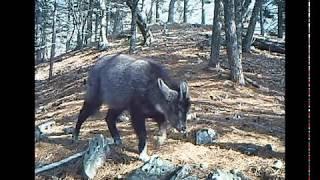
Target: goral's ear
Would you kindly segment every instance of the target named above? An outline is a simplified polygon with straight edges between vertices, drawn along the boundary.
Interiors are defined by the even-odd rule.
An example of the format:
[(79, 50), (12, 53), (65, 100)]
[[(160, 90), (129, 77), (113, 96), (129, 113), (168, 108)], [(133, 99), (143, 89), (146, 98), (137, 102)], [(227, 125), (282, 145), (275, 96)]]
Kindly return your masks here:
[(165, 82), (160, 78), (158, 78), (158, 86), (164, 96), (165, 96), (166, 100), (171, 101), (175, 99), (178, 95), (178, 92), (169, 88)]
[(181, 102), (184, 98), (186, 99), (190, 98), (189, 95), (189, 90), (188, 85), (186, 81), (182, 81), (180, 84), (180, 98)]

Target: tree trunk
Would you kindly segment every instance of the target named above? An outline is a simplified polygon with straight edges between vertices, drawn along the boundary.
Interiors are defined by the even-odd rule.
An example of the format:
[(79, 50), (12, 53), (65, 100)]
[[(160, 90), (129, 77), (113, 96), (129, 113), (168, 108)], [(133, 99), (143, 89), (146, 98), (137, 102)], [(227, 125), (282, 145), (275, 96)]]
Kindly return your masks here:
[(204, 4), (204, 0), (201, 0), (201, 7), (202, 11), (201, 20), (201, 24), (204, 25), (205, 23), (205, 13)]
[(260, 32), (263, 37), (265, 32), (264, 31), (264, 20), (263, 13), (263, 9), (262, 4), (264, 3), (261, 3), (260, 12)]
[[(67, 33), (68, 32), (67, 36), (68, 38), (68, 35), (70, 31), (71, 17), (71, 13), (72, 9), (71, 8), (71, 4), (70, 0), (68, 0), (68, 13), (67, 17), (68, 27)], [(73, 26), (73, 29), (71, 35), (69, 39), (67, 38), (66, 45), (66, 49), (65, 52), (68, 52), (70, 48), (70, 43), (72, 39), (73, 33), (74, 35), (75, 26)]]
[(120, 9), (117, 5), (116, 8), (116, 12), (114, 17), (114, 21), (113, 26), (114, 24), (113, 29), (113, 33), (111, 34), (115, 37), (116, 36), (120, 33), (119, 29), (120, 21), (120, 16), (119, 18), (120, 14)]
[(88, 14), (87, 27), (85, 39), (85, 43), (86, 45), (91, 44), (92, 38), (91, 40), (92, 34), (92, 17), (93, 9), (92, 11), (93, 7), (93, 0), (89, 0), (89, 7)]
[(101, 25), (100, 34), (102, 42), (101, 40), (99, 44), (99, 49), (102, 50), (103, 50), (107, 49), (108, 45), (108, 42), (106, 32), (106, 0), (100, 0), (101, 12)]
[(57, 9), (57, 4), (56, 0), (55, 0), (53, 10), (53, 14), (52, 31), (53, 31), (52, 34), (52, 39), (51, 52), (50, 59), (49, 76), (49, 80), (53, 79), (52, 78), (53, 70), (53, 59), (55, 55), (55, 51), (56, 37), (56, 27), (55, 25), (57, 17), (57, 12), (56, 7)]
[(247, 17), (246, 19), (248, 12), (249, 14), (249, 5), (250, 5), (252, 0), (241, 0), (243, 1), (242, 4), (243, 4), (242, 7), (242, 11), (241, 9), (242, 13), (242, 29), (244, 29), (243, 23), (246, 22)]
[[(144, 1), (146, 0), (142, 0), (141, 7), (140, 13), (141, 12), (143, 12), (144, 5)], [(153, 2), (153, 0), (152, 0), (152, 4)]]
[(242, 59), (242, 10), (241, 12), (242, 8), (242, 0), (234, 0), (235, 10), (235, 18), (236, 30), (237, 38), (237, 42), (239, 53), (239, 58)]
[(252, 40), (255, 28), (258, 15), (261, 5), (261, 0), (256, 0), (254, 6), (253, 11), (251, 16), (250, 21), (245, 38), (244, 37), (243, 48), (243, 52), (248, 52), (250, 51), (250, 47), (252, 43)]
[(111, 9), (110, 0), (107, 0), (107, 10), (106, 25), (106, 36), (108, 36), (109, 32), (109, 24), (111, 17)]
[(152, 18), (153, 14), (153, 10), (154, 0), (151, 0), (151, 6), (147, 16), (147, 21), (150, 25), (152, 22), (153, 16)]
[(224, 15), (226, 32), (227, 52), (228, 59), (231, 72), (231, 80), (232, 80), (241, 85), (245, 84), (242, 68), (241, 60), (239, 55), (239, 51), (237, 43), (237, 37), (235, 23), (234, 18), (235, 20), (234, 11), (234, 0), (224, 0)]
[(188, 0), (184, 0), (184, 5), (183, 18), (183, 22), (186, 23), (187, 23), (187, 12)]
[[(142, 43), (143, 47), (145, 45), (151, 45), (153, 37), (153, 36), (149, 27), (147, 27), (147, 25), (144, 19), (141, 15), (139, 11), (136, 12), (137, 16), (136, 22), (139, 28), (139, 29), (143, 36), (144, 40)], [(126, 0), (126, 2), (128, 6), (131, 10), (132, 12), (132, 4), (131, 0)]]
[(211, 52), (209, 61), (208, 66), (211, 67), (218, 69), (220, 68), (219, 54), (220, 50), (221, 32), (222, 25), (223, 5), (222, 0), (215, 0), (214, 14), (213, 23), (212, 33), (211, 46)]
[(160, 20), (159, 7), (159, 1), (161, 0), (156, 0), (156, 22), (157, 24)]
[(280, 0), (278, 0), (278, 38), (282, 38), (283, 36), (283, 2)]
[(170, 0), (168, 14), (168, 23), (173, 23), (174, 21), (174, 14), (175, 10), (174, 7), (176, 0)]
[(98, 31), (100, 22), (100, 18), (99, 13), (96, 12), (95, 15), (96, 18), (95, 23), (95, 42), (99, 42), (100, 33), (99, 35)]
[(131, 54), (135, 52), (136, 46), (136, 29), (137, 13), (137, 8), (138, 0), (132, 0), (132, 6), (131, 10), (132, 14), (131, 27), (131, 35), (130, 44), (129, 53)]

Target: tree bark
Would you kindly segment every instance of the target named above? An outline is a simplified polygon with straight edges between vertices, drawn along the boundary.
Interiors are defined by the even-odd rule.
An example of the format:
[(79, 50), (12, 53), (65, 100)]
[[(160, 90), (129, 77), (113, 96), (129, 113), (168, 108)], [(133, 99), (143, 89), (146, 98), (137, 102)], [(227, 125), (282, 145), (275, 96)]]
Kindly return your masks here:
[(202, 9), (201, 13), (202, 11), (201, 20), (201, 24), (204, 25), (205, 23), (205, 13), (204, 4), (204, 0), (201, 0), (201, 11)]
[(188, 0), (184, 0), (184, 5), (183, 18), (183, 22), (186, 23), (187, 23), (187, 12)]
[(106, 0), (100, 0), (101, 12), (101, 25), (100, 34), (102, 42), (101, 40), (99, 44), (99, 49), (102, 50), (103, 50), (107, 49), (108, 45), (108, 42), (106, 32)]
[(261, 0), (256, 0), (254, 6), (253, 11), (251, 16), (250, 21), (245, 38), (244, 37), (243, 48), (243, 52), (248, 52), (250, 51), (250, 47), (252, 43), (252, 40), (255, 28), (258, 15), (261, 5)]
[(234, 18), (235, 20), (234, 11), (234, 0), (224, 0), (224, 16), (226, 29), (226, 33), (227, 49), (227, 54), (230, 68), (231, 72), (231, 80), (232, 80), (241, 85), (245, 84), (242, 68), (241, 60), (239, 55), (239, 51), (237, 43), (237, 37), (235, 23)]
[(211, 46), (211, 52), (209, 61), (208, 66), (211, 67), (218, 69), (220, 69), (220, 62), (219, 57), (220, 47), (221, 35), (222, 21), (223, 5), (222, 0), (215, 0), (214, 14), (213, 23), (212, 33)]
[(137, 13), (137, 8), (138, 0), (132, 0), (132, 6), (131, 10), (132, 14), (131, 27), (131, 33), (130, 44), (129, 53), (131, 54), (135, 52), (136, 48), (136, 29)]
[(57, 17), (57, 4), (56, 0), (55, 0), (53, 10), (53, 14), (52, 31), (53, 31), (52, 34), (52, 39), (51, 52), (50, 59), (49, 76), (49, 80), (53, 79), (52, 78), (53, 70), (53, 59), (55, 55), (55, 51), (56, 37), (56, 25), (55, 25)]
[(108, 36), (109, 32), (109, 24), (111, 17), (111, 8), (110, 1), (112, 0), (107, 0), (107, 12), (106, 16), (107, 14), (106, 19), (106, 36)]
[[(145, 45), (151, 45), (153, 37), (153, 36), (149, 27), (147, 27), (147, 25), (144, 19), (138, 10), (137, 13), (136, 11), (137, 17), (136, 22), (139, 28), (139, 29), (143, 36), (144, 40), (142, 43), (143, 47)], [(131, 0), (126, 0), (126, 2), (128, 6), (131, 10), (132, 12), (132, 4)]]
[(156, 0), (156, 22), (157, 24), (160, 20), (159, 7), (159, 1), (161, 0)]
[(176, 0), (170, 0), (169, 6), (168, 17), (168, 23), (173, 23), (174, 21), (174, 14), (175, 10), (174, 7)]
[(283, 2), (280, 0), (277, 1), (278, 5), (278, 38), (282, 38), (283, 36)]
[(153, 15), (153, 10), (154, 0), (151, 0), (151, 6), (147, 16), (147, 21), (150, 25), (152, 23)]
[(100, 23), (100, 18), (99, 13), (96, 12), (95, 15), (96, 18), (95, 23), (95, 42), (99, 42), (100, 33), (99, 35), (98, 31)]
[(93, 7), (92, 9), (93, 5), (93, 0), (89, 0), (89, 7), (88, 14), (87, 27), (85, 39), (85, 44), (87, 45), (91, 43), (92, 39), (91, 40), (92, 34), (92, 16), (93, 10), (92, 12)]
[(119, 18), (120, 14), (120, 9), (117, 5), (116, 8), (116, 12), (114, 17), (114, 21), (113, 26), (114, 24), (113, 29), (113, 33), (111, 34), (115, 37), (116, 36), (120, 33), (119, 29), (120, 21), (120, 16)]
[(242, 0), (234, 0), (235, 12), (235, 18), (236, 30), (237, 38), (237, 42), (239, 53), (239, 58), (242, 59)]
[(263, 9), (262, 4), (264, 3), (261, 3), (260, 12), (260, 33), (263, 37), (265, 33), (264, 30), (264, 20), (263, 13)]

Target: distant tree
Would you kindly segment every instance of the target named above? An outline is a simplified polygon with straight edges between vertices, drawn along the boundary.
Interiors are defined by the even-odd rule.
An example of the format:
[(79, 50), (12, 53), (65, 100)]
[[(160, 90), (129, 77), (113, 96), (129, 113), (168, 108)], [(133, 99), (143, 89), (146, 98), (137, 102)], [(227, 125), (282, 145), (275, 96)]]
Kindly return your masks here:
[(224, 15), (225, 23), (227, 48), (227, 52), (228, 60), (231, 72), (231, 80), (232, 80), (241, 85), (245, 84), (242, 68), (241, 60), (239, 55), (239, 51), (237, 43), (237, 36), (236, 32), (235, 19), (234, 8), (235, 8), (234, 4), (234, 0), (224, 0)]
[(205, 23), (205, 9), (204, 8), (205, 0), (201, 0), (201, 24), (204, 25)]
[[(131, 31), (130, 29), (131, 35), (130, 44), (129, 53), (131, 54), (135, 52), (136, 46), (136, 29), (137, 13), (137, 8), (138, 0), (132, 0), (131, 9), (132, 14), (131, 27)], [(128, 3), (129, 0), (127, 0)]]
[(51, 80), (53, 73), (53, 60), (55, 55), (56, 39), (56, 27), (55, 23), (56, 25), (57, 13), (57, 4), (56, 0), (54, 1), (53, 10), (53, 14), (52, 31), (52, 39), (50, 60), (49, 73), (49, 80)]
[(159, 10), (160, 6), (159, 8), (160, 4), (160, 1), (162, 0), (156, 0), (156, 22), (158, 23), (160, 20), (160, 15)]
[(234, 0), (235, 12), (235, 20), (236, 30), (237, 38), (237, 42), (239, 53), (239, 58), (242, 59), (242, 17), (243, 19), (242, 14), (242, 6), (243, 0)]
[(152, 23), (153, 17), (153, 11), (154, 1), (156, 0), (151, 0), (151, 4), (149, 12), (147, 14), (147, 21), (150, 25)]
[[(264, 22), (263, 7), (263, 2), (261, 4), (259, 18), (260, 16), (260, 33), (263, 37), (265, 33), (264, 28)], [(264, 1), (265, 0), (261, 0), (263, 1)]]
[(283, 36), (283, 11), (284, 1), (282, 0), (275, 0), (277, 1), (278, 9), (278, 38), (282, 38)]
[(101, 38), (99, 44), (99, 48), (100, 50), (104, 50), (107, 49), (109, 43), (108, 43), (106, 31), (107, 21), (106, 16), (107, 18), (106, 8), (107, 10), (106, 5), (106, 0), (99, 0), (100, 4), (101, 12), (101, 25), (100, 34)]
[(188, 8), (187, 10), (188, 5), (188, 1), (190, 0), (184, 0), (184, 4), (183, 5), (184, 9), (183, 14), (183, 22), (186, 23), (187, 23), (187, 16)]
[(212, 31), (211, 48), (211, 52), (209, 61), (208, 66), (213, 67), (217, 69), (221, 68), (220, 67), (219, 55), (220, 49), (221, 33), (222, 23), (223, 9), (223, 5), (222, 0), (215, 0), (214, 3), (215, 5), (214, 10), (214, 14)]
[(91, 43), (92, 39), (91, 40), (92, 34), (92, 22), (93, 6), (93, 0), (89, 0), (89, 8), (88, 13), (87, 28), (85, 38), (85, 44), (87, 45)]
[(176, 0), (170, 0), (168, 14), (168, 23), (173, 23), (174, 21), (174, 14), (175, 10), (174, 7)]
[(243, 51), (245, 52), (249, 52), (250, 50), (251, 42), (252, 44), (253, 35), (256, 25), (257, 17), (258, 19), (258, 14), (260, 10), (262, 0), (256, 0), (254, 6), (250, 20), (250, 21), (243, 44)]

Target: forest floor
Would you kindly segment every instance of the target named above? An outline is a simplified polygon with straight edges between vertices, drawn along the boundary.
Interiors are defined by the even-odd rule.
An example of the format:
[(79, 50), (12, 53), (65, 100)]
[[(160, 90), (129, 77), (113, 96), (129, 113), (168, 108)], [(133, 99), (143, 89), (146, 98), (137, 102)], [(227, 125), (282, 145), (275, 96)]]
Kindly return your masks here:
[[(194, 136), (190, 135), (186, 138), (181, 137), (178, 133), (170, 132), (166, 143), (157, 150), (152, 138), (156, 131), (156, 124), (151, 121), (146, 122), (150, 142), (148, 148), (149, 154), (156, 154), (177, 164), (204, 164), (208, 167), (193, 172), (204, 180), (213, 168), (219, 168), (228, 171), (232, 169), (238, 169), (251, 179), (270, 179), (277, 177), (282, 179), (285, 175), (285, 165), (277, 170), (271, 168), (276, 160), (285, 161), (285, 113), (284, 98), (285, 58), (283, 54), (271, 53), (267, 51), (254, 50), (251, 54), (243, 53), (243, 70), (246, 76), (272, 91), (267, 92), (248, 84), (241, 87), (230, 81), (227, 72), (217, 72), (207, 68), (207, 60), (210, 55), (210, 47), (199, 48), (198, 43), (206, 39), (203, 33), (211, 33), (210, 28), (198, 28), (186, 26), (180, 26), (168, 31), (167, 35), (163, 35), (159, 30), (153, 30), (154, 42), (152, 47), (138, 47), (137, 53), (133, 56), (151, 58), (164, 64), (172, 73), (174, 77), (188, 80), (192, 101), (191, 112), (197, 115), (196, 119), (188, 121), (188, 126), (190, 133), (202, 128), (213, 128), (220, 136), (217, 143), (212, 145), (195, 145)], [(104, 105), (97, 114), (89, 118), (82, 126), (79, 143), (72, 143), (71, 136), (63, 134), (63, 127), (73, 127), (82, 105), (85, 91), (84, 81), (87, 77), (88, 70), (94, 64), (98, 57), (123, 51), (127, 51), (129, 42), (125, 39), (111, 40), (112, 46), (108, 51), (101, 52), (91, 49), (74, 52), (61, 56), (60, 60), (54, 63), (53, 76), (51, 82), (47, 82), (49, 63), (44, 63), (36, 66), (35, 79), (35, 102), (36, 106), (35, 125), (50, 120), (55, 120), (54, 133), (50, 134), (50, 138), (35, 144), (35, 165), (52, 163), (87, 149), (88, 141), (96, 134), (100, 134), (110, 137), (104, 118), (108, 107)], [(137, 159), (137, 140), (129, 121), (117, 123), (122, 136), (125, 149), (108, 159), (99, 170), (95, 179), (112, 179), (123, 176), (144, 163)], [(81, 179), (81, 161), (77, 160), (61, 168), (57, 168), (37, 175), (35, 179), (50, 179), (54, 176), (64, 179)], [(243, 153), (241, 149), (244, 145), (258, 149), (257, 153), (250, 155)], [(228, 68), (225, 47), (221, 51), (222, 67)], [(267, 143), (273, 146), (271, 151), (266, 148)]]

